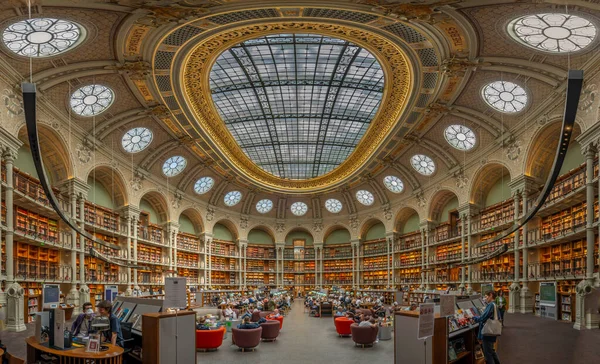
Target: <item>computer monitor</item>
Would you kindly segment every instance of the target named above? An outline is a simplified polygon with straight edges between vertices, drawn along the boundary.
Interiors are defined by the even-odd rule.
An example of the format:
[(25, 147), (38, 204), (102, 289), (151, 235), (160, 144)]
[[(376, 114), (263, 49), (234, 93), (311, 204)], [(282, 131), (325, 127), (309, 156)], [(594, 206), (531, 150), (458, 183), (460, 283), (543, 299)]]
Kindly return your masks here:
[(55, 284), (45, 284), (43, 287), (43, 293), (42, 297), (43, 301), (43, 309), (53, 309), (58, 308), (60, 301), (60, 289), (59, 285)]

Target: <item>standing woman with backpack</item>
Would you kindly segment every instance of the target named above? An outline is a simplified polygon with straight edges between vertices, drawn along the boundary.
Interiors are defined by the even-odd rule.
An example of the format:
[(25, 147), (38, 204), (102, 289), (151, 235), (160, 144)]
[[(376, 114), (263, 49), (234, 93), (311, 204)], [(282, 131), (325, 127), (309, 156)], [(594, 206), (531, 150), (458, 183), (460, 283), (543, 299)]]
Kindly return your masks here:
[[(479, 324), (478, 337), (477, 335), (478, 340), (482, 342), (482, 347), (486, 363), (487, 364), (500, 364), (500, 362), (494, 347), (496, 340), (496, 336), (499, 336), (501, 331), (501, 327), (498, 321), (499, 319), (498, 310), (495, 303), (496, 295), (495, 291), (488, 291), (485, 296), (485, 301), (487, 304), (482, 315), (474, 318)], [(489, 335), (489, 331), (493, 331), (494, 335)], [(487, 323), (490, 326), (484, 330)]]

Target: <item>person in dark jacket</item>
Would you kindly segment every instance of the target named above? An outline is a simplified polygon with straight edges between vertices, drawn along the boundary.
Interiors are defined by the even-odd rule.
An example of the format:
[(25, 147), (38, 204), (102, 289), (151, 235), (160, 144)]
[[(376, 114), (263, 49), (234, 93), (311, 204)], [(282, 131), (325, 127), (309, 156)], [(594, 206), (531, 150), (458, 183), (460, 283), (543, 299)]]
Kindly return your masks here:
[(490, 291), (486, 293), (485, 298), (487, 305), (482, 315), (473, 319), (479, 323), (479, 329), (477, 338), (482, 342), (482, 347), (486, 363), (487, 364), (500, 364), (500, 362), (494, 347), (496, 340), (496, 336), (483, 336), (482, 332), (483, 328), (488, 320), (494, 317), (494, 314), (497, 310), (495, 302), (496, 295), (494, 291)]
[(206, 324), (206, 320), (204, 317), (200, 317), (196, 325), (196, 330), (210, 330), (210, 327)]
[(249, 317), (244, 317), (244, 318), (241, 324), (239, 324), (237, 328), (240, 329), (255, 329), (261, 326), (257, 323), (252, 323)]

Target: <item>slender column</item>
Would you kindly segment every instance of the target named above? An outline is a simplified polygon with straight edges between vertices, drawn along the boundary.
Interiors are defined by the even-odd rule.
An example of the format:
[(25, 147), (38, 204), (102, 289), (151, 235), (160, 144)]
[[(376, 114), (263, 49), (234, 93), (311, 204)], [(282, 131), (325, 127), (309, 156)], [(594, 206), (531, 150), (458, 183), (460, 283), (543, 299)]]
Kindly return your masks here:
[[(80, 235), (80, 241), (79, 258), (80, 262), (79, 266), (80, 282), (82, 285), (86, 283), (85, 270), (85, 239), (83, 235)], [(81, 194), (79, 197), (80, 227), (83, 232), (85, 228), (85, 199)]]
[[(512, 283), (509, 288), (509, 299), (508, 312), (512, 313), (519, 312), (520, 308), (520, 286), (519, 281), (520, 276), (519, 271), (520, 263), (519, 236), (519, 230), (514, 232), (513, 246), (514, 258), (515, 261), (514, 266), (513, 278)], [(520, 190), (515, 190), (513, 195), (514, 205), (514, 222), (518, 221), (519, 217)]]
[[(467, 226), (466, 228), (467, 222), (467, 214), (463, 214), (461, 217), (461, 263), (464, 263), (466, 256), (465, 257), (465, 252), (467, 240)], [(465, 268), (464, 264), (461, 268), (460, 287), (463, 288), (465, 287)]]
[[(467, 232), (467, 243), (468, 247), (467, 254), (468, 254), (467, 259), (471, 260), (470, 259), (472, 255), (473, 246), (472, 243), (472, 219), (470, 211), (466, 216), (467, 220), (467, 226), (466, 224)], [(468, 265), (467, 274), (467, 291), (468, 293), (472, 292), (472, 264)]]
[[(523, 244), (521, 248), (522, 252), (523, 261), (522, 272), (522, 277), (521, 281), (523, 282), (523, 289), (527, 285), (529, 272), (528, 265), (528, 247), (527, 249), (528, 241), (528, 227), (526, 223), (522, 228), (522, 236)], [(527, 206), (528, 200), (526, 190), (522, 194), (523, 216), (528, 212)]]
[[(74, 288), (77, 282), (76, 276), (77, 278), (77, 246), (76, 242), (77, 238), (77, 232), (71, 228), (71, 265), (72, 269), (71, 274), (71, 281)], [(70, 195), (71, 209), (71, 215), (74, 222), (77, 218), (77, 198), (75, 193), (71, 191)]]
[(5, 194), (6, 216), (6, 232), (5, 236), (6, 262), (6, 270), (7, 282), (10, 283), (15, 282), (14, 271), (14, 220), (13, 215), (14, 211), (13, 196), (14, 191), (13, 170), (14, 156), (12, 152), (8, 151), (4, 155), (6, 170), (6, 189)]
[(318, 253), (319, 247), (315, 245), (314, 247), (315, 255), (315, 283), (315, 287), (318, 287), (318, 267), (319, 269), (318, 260)]
[(585, 154), (586, 160), (586, 222), (586, 245), (587, 249), (586, 264), (586, 278), (589, 282), (593, 279), (594, 267), (594, 251), (595, 235), (593, 226), (594, 220), (594, 210), (595, 194), (593, 180), (593, 167), (594, 163), (595, 149), (590, 145), (587, 149)]
[[(131, 228), (133, 231), (133, 236), (132, 240), (133, 244), (133, 261), (137, 266), (138, 260), (138, 238), (139, 228), (138, 230), (139, 219), (138, 221), (139, 216), (131, 216), (132, 225)], [(133, 269), (133, 275), (134, 289), (139, 291), (138, 272), (137, 267), (136, 269)]]
[(206, 240), (207, 261), (207, 268), (208, 266), (207, 273), (208, 271), (207, 278), (207, 282), (208, 286), (212, 286), (212, 259), (211, 261), (212, 250), (211, 246), (212, 238), (211, 240), (210, 238)]
[(390, 286), (390, 273), (391, 269), (390, 264), (390, 255), (391, 251), (390, 246), (392, 244), (393, 240), (393, 232), (392, 234), (392, 238), (390, 238), (386, 239), (386, 243), (387, 253), (386, 257), (387, 265), (387, 286), (386, 286), (389, 290)]
[[(425, 243), (426, 241), (425, 250), (425, 267), (428, 268), (429, 262), (429, 234), (430, 232), (429, 227), (425, 230)], [(429, 272), (426, 272), (425, 277), (425, 284), (427, 289), (431, 288), (430, 287), (430, 276)]]
[[(127, 232), (126, 245), (127, 263), (131, 265), (131, 242), (132, 228), (131, 224), (132, 221), (131, 216), (127, 216), (126, 219)], [(127, 287), (125, 293), (126, 296), (130, 296), (132, 293), (132, 269), (127, 267)]]
[[(515, 261), (514, 274), (513, 282), (519, 282), (520, 253), (519, 246), (520, 235), (520, 231), (516, 230), (514, 233), (514, 257)], [(520, 191), (515, 193), (514, 198), (514, 221), (516, 222), (519, 220), (520, 208), (519, 209), (520, 203)]]
[(323, 277), (324, 265), (323, 260), (324, 254), (323, 249), (321, 246), (320, 253), (320, 286), (323, 287)]
[(425, 233), (425, 229), (421, 229), (421, 254), (422, 258), (421, 267), (422, 271), (421, 272), (421, 285), (420, 289), (424, 289), (425, 287), (426, 281), (425, 283), (426, 278), (425, 273), (425, 262), (426, 258), (425, 253), (426, 238)]

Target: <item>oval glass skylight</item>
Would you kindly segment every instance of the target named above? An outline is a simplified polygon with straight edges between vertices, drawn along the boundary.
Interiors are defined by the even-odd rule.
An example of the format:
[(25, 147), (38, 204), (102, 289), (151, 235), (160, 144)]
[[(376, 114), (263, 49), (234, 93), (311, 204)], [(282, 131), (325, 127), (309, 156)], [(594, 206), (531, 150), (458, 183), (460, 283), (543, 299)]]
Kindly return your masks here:
[(308, 207), (305, 203), (301, 202), (296, 202), (291, 205), (291, 209), (290, 207), (292, 213), (297, 216), (302, 216), (306, 214), (308, 209)]
[(230, 191), (225, 195), (224, 200), (225, 205), (230, 206), (234, 206), (240, 202), (242, 197), (242, 196), (241, 192), (237, 191)]
[(3, 41), (7, 48), (16, 54), (28, 57), (35, 57), (39, 58), (57, 55), (77, 46), (84, 37), (84, 31), (82, 27), (74, 22), (51, 18), (35, 18), (33, 19), (26, 19), (12, 24), (3, 30)]
[(472, 149), (475, 145), (476, 137), (473, 131), (469, 128), (465, 126), (461, 125), (451, 125), (446, 128), (444, 134), (445, 138), (450, 145), (457, 149), (466, 151)]
[(148, 128), (142, 127), (138, 127), (130, 130), (125, 133), (122, 138), (122, 145), (125, 150), (130, 153), (136, 153), (141, 151), (148, 147), (151, 142), (153, 138), (153, 133)]
[(271, 200), (267, 199), (261, 199), (256, 205), (256, 210), (260, 213), (267, 213), (272, 210), (273, 206), (273, 202)]
[(404, 188), (404, 184), (403, 183), (398, 177), (394, 176), (385, 176), (383, 180), (384, 184), (388, 190), (389, 190), (394, 193), (400, 193), (402, 192)]
[(108, 108), (113, 103), (114, 97), (114, 92), (106, 86), (95, 84), (90, 85), (84, 86), (78, 89), (71, 95), (70, 102), (72, 110), (77, 114), (83, 116), (88, 117), (100, 114)]
[(210, 88), (212, 99), (220, 116), (245, 154), (262, 169), (278, 177), (297, 180), (314, 178), (330, 172), (348, 158), (365, 133), (378, 110), (382, 99), (384, 83), (384, 74), (381, 66), (374, 56), (364, 48), (348, 41), (328, 36), (312, 34), (275, 34), (247, 40), (224, 51), (217, 59), (210, 72)]
[(327, 199), (325, 203), (325, 207), (329, 212), (334, 213), (339, 213), (342, 209), (342, 204), (339, 200), (335, 199)]
[(413, 168), (418, 172), (423, 175), (429, 176), (433, 174), (435, 170), (435, 164), (431, 158), (422, 154), (418, 154), (411, 157), (410, 161)]
[(372, 193), (368, 191), (364, 190), (360, 190), (356, 192), (356, 197), (359, 202), (364, 205), (368, 206), (373, 204), (374, 202), (374, 197)]
[(181, 156), (174, 156), (167, 159), (164, 163), (162, 169), (164, 174), (168, 177), (173, 177), (181, 173), (185, 169), (187, 162), (185, 158)]
[(508, 30), (513, 37), (522, 44), (535, 49), (547, 52), (558, 53), (575, 52), (583, 49), (590, 45), (595, 39), (597, 34), (597, 30), (593, 23), (584, 18), (574, 15), (559, 13), (544, 13), (520, 17), (509, 23)]
[(194, 191), (198, 194), (204, 194), (211, 190), (214, 185), (214, 179), (210, 177), (203, 177), (199, 179), (195, 183), (194, 187)]
[(515, 113), (521, 111), (526, 105), (528, 101), (528, 96), (525, 90), (520, 86), (512, 82), (506, 81), (495, 81), (485, 86), (482, 91), (482, 96), (487, 103), (493, 108), (499, 111), (509, 113)]

